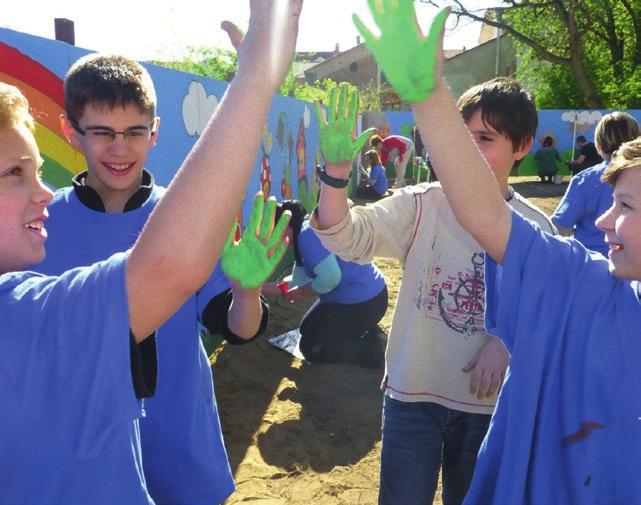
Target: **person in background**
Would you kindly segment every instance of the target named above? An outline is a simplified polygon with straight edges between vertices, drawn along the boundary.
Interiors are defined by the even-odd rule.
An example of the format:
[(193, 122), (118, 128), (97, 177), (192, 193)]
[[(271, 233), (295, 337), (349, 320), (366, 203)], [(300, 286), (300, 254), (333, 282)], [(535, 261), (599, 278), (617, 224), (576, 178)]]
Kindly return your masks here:
[(584, 170), (571, 179), (570, 183), (564, 195), (552, 216), (552, 220), (558, 228), (560, 233), (567, 236), (572, 235), (587, 248), (601, 253), (607, 257), (609, 248), (605, 240), (605, 232), (597, 227), (596, 221), (612, 204), (613, 187), (601, 180), (607, 168), (612, 156), (622, 143), (632, 140), (641, 134), (641, 130), (635, 118), (626, 112), (614, 112), (603, 116), (597, 126), (595, 132), (595, 143), (599, 154), (603, 157), (604, 161), (590, 168)]
[(383, 347), (378, 335), (377, 325), (386, 313), (388, 302), (388, 294), (385, 279), (377, 267), (371, 262), (359, 264), (342, 260), (326, 249), (310, 227), (304, 209), (299, 201), (284, 201), (277, 206), (276, 219), (285, 211), (291, 212), (288, 239), (294, 251), (295, 262), (288, 290), (282, 291), (275, 282), (263, 285), (263, 293), (274, 296), (279, 296), (293, 304), (304, 298), (319, 296), (317, 300), (304, 316), (300, 324), (300, 349), (306, 360), (312, 363), (351, 363), (370, 368), (381, 368), (383, 361)]
[(557, 161), (561, 161), (560, 155), (554, 146), (554, 139), (550, 136), (545, 136), (542, 141), (542, 146), (535, 154), (535, 161), (537, 165), (538, 175), (542, 182), (553, 183), (553, 177), (558, 173)]
[(576, 141), (580, 149), (578, 157), (573, 161), (566, 161), (573, 176), (585, 169), (593, 166), (602, 162), (603, 160), (599, 154), (594, 143), (588, 142), (584, 136), (581, 135), (577, 137)]
[(373, 200), (377, 200), (383, 197), (388, 188), (388, 182), (384, 167), (382, 165), (381, 160), (377, 151), (373, 149), (365, 152), (365, 158), (368, 164), (369, 171), (360, 171), (363, 177), (363, 181), (356, 190), (356, 196), (363, 199)]
[(398, 135), (389, 135), (383, 138), (378, 135), (373, 135), (370, 139), (370, 146), (377, 151), (381, 159), (382, 165), (386, 166), (389, 160), (392, 160), (396, 171), (396, 179), (393, 188), (400, 188), (405, 186), (405, 173), (408, 162), (412, 159), (414, 151), (414, 144), (411, 139)]

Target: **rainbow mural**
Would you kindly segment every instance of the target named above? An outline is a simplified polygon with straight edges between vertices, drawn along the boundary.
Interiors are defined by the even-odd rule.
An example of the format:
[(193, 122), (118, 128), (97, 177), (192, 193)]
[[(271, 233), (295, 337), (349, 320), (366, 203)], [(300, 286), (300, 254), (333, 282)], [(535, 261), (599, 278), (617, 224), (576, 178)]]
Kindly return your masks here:
[(0, 81), (17, 86), (29, 100), (31, 111), (36, 121), (36, 130), (35, 137), (44, 160), (43, 171), (43, 179), (54, 188), (68, 186), (73, 175), (83, 170), (85, 166), (84, 157), (67, 142), (60, 127), (59, 116), (64, 112), (63, 85), (62, 80), (42, 65), (15, 48), (0, 41)]

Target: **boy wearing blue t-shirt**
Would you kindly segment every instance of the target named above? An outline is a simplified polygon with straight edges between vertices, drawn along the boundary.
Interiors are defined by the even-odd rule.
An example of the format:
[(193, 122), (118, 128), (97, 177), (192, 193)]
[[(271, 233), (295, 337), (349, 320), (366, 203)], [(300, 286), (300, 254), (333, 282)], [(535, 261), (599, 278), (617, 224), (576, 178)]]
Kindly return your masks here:
[[(25, 99), (15, 87), (0, 84), (0, 318), (2, 322), (0, 349), (0, 503), (129, 504), (152, 504), (143, 475), (137, 420), (142, 414), (140, 398), (148, 394), (154, 383), (153, 333), (209, 279), (246, 189), (271, 97), (288, 69), (294, 47), (301, 2), (290, 2), (284, 12), (282, 2), (253, 2), (248, 33), (239, 50), (239, 70), (199, 142), (185, 162), (130, 251), (114, 255), (100, 263), (67, 271), (55, 278), (25, 271), (44, 259), (45, 225), (51, 194), (38, 177), (41, 161), (33, 135), (33, 123)], [(283, 23), (273, 24), (275, 13), (283, 14)], [(243, 124), (242, 131), (228, 128), (228, 124)], [(124, 162), (111, 168), (126, 169)]]
[[(61, 121), (64, 133), (71, 144), (83, 153), (87, 162), (87, 170), (73, 177), (73, 186), (57, 191), (49, 208), (50, 218), (47, 224), (52, 236), (47, 245), (47, 258), (35, 270), (49, 275), (57, 275), (73, 267), (92, 264), (131, 247), (151, 213), (165, 192), (165, 188), (155, 185), (153, 175), (144, 168), (149, 149), (155, 146), (160, 120), (155, 116), (156, 94), (149, 74), (140, 64), (122, 56), (91, 54), (73, 64), (64, 79), (65, 115)], [(156, 394), (145, 403), (145, 415), (140, 421), (143, 466), (149, 492), (158, 505), (177, 503), (201, 504), (222, 502), (235, 489), (223, 442), (209, 361), (199, 335), (201, 323), (213, 334), (220, 334), (231, 344), (242, 344), (258, 336), (267, 324), (267, 305), (261, 302), (259, 289), (242, 289), (235, 284), (233, 290), (218, 265), (211, 278), (173, 317), (155, 333), (159, 366)]]
[(595, 143), (598, 151), (604, 159), (602, 163), (586, 169), (572, 178), (565, 194), (553, 214), (552, 219), (562, 235), (574, 235), (586, 248), (600, 252), (607, 257), (608, 251), (604, 232), (597, 227), (595, 222), (612, 204), (612, 186), (601, 180), (613, 154), (622, 143), (632, 140), (641, 134), (638, 124), (634, 117), (624, 112), (614, 112), (604, 116), (598, 124), (595, 130)]
[[(641, 138), (622, 145), (614, 156), (603, 178), (614, 186), (614, 203), (598, 221), (609, 246), (609, 259), (590, 253), (579, 241), (553, 237), (506, 205), (495, 179), (461, 119), (447, 85), (440, 79), (442, 30), (429, 31), (436, 58), (420, 70), (435, 87), (415, 87), (424, 99), (412, 102), (416, 120), (453, 211), (462, 225), (487, 252), (486, 281), (487, 289), (486, 328), (504, 341), (511, 354), (511, 363), (487, 437), (482, 446), (466, 503), (523, 504), (639, 503), (641, 484), (637, 476), (641, 457), (640, 421), (641, 381), (638, 364), (641, 360), (639, 281), (641, 277)], [(389, 45), (405, 40), (407, 47), (416, 47), (409, 39), (423, 39), (415, 27), (412, 32), (383, 31)], [(397, 59), (377, 59), (383, 70), (391, 67), (421, 83), (415, 64), (399, 68)], [(383, 25), (391, 11), (378, 19)], [(457, 150), (447, 148), (455, 141)]]

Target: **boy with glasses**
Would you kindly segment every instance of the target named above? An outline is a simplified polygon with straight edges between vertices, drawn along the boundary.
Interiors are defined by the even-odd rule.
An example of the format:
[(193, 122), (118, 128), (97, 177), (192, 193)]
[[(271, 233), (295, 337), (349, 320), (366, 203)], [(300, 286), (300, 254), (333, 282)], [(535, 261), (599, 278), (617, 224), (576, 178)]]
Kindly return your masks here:
[[(48, 225), (52, 237), (47, 245), (48, 257), (36, 269), (42, 273), (57, 275), (73, 267), (91, 264), (132, 246), (166, 189), (154, 184), (153, 175), (144, 168), (148, 152), (156, 143), (160, 121), (156, 116), (156, 94), (150, 76), (140, 64), (122, 56), (91, 54), (77, 61), (67, 73), (64, 84), (65, 116), (61, 118), (63, 130), (70, 143), (85, 155), (88, 169), (74, 177), (73, 186), (57, 191), (51, 204)], [(201, 323), (210, 333), (221, 334), (230, 344), (243, 344), (262, 333), (267, 323), (267, 305), (261, 300), (260, 289), (243, 289), (236, 285), (232, 287), (218, 266), (209, 280), (166, 324), (157, 330), (158, 378), (156, 395), (145, 402), (145, 416), (140, 421), (143, 467), (149, 492), (158, 505), (174, 503), (205, 504), (222, 502), (235, 489), (223, 442), (208, 358), (199, 336)]]

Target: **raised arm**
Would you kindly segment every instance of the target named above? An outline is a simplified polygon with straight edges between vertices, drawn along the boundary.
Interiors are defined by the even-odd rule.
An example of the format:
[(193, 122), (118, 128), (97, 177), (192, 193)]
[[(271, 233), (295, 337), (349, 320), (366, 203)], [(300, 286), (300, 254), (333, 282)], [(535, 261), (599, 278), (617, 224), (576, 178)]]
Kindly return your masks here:
[(250, 0), (251, 12), (248, 31), (238, 47), (238, 71), (202, 135), (188, 156), (150, 218), (128, 259), (126, 276), (132, 332), (138, 340), (145, 338), (174, 313), (189, 296), (204, 284), (213, 269), (244, 196), (255, 158), (262, 129), (267, 117), (272, 95), (278, 88), (291, 63), (294, 51), (302, 0)]
[(355, 15), (354, 21), (365, 42), (401, 99), (412, 104), (416, 122), (427, 151), (451, 206), (459, 222), (498, 263), (502, 262), (511, 227), (510, 212), (501, 194), (493, 174), (470, 136), (447, 85), (440, 77), (443, 64), (442, 45), (443, 30), (448, 11), (444, 9), (438, 13), (430, 28), (428, 36), (424, 37), (418, 25), (412, 0), (368, 0), (369, 6), (375, 21), (378, 25), (381, 35), (376, 38)]
[[(318, 210), (318, 221), (319, 229), (326, 229), (340, 222), (345, 216), (349, 210), (347, 199), (347, 189), (353, 160), (375, 130), (371, 129), (364, 132), (355, 140), (353, 138), (358, 108), (358, 93), (354, 90), (350, 94), (346, 83), (342, 83), (331, 91), (326, 120), (324, 117), (317, 102), (316, 106), (317, 118), (319, 125), (321, 150), (326, 162), (324, 169), (325, 175), (321, 176), (322, 187)], [(337, 185), (327, 184), (333, 182), (332, 179), (338, 181)], [(342, 187), (336, 187), (341, 185), (340, 181), (344, 181)]]

